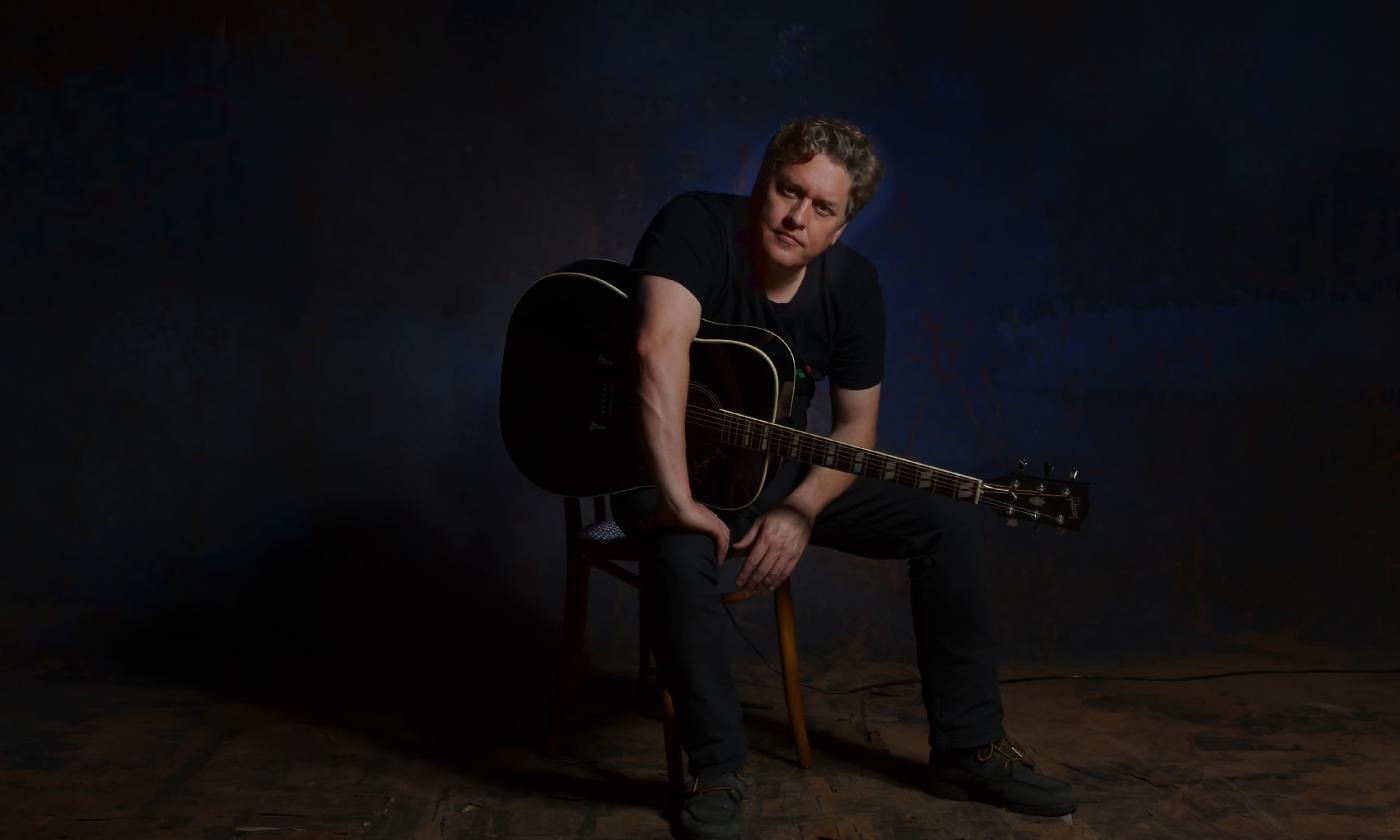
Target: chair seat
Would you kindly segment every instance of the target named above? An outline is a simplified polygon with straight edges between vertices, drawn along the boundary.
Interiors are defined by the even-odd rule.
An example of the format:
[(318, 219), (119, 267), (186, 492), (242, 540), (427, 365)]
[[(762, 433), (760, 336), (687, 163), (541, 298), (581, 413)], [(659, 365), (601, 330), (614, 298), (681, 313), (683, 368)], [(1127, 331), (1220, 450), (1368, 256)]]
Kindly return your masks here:
[[(635, 586), (641, 583), (634, 573), (611, 564), (618, 562), (636, 562), (640, 559), (635, 552), (627, 534), (615, 520), (601, 519), (581, 528), (572, 535), (580, 544), (583, 558), (592, 565)], [(736, 604), (761, 593), (734, 588), (720, 591), (722, 601), (727, 604)], [(736, 586), (733, 579), (737, 574), (738, 566), (722, 582), (722, 586)]]
[(580, 539), (588, 542), (609, 543), (627, 539), (627, 535), (613, 519), (605, 519), (593, 523), (581, 529), (576, 535)]

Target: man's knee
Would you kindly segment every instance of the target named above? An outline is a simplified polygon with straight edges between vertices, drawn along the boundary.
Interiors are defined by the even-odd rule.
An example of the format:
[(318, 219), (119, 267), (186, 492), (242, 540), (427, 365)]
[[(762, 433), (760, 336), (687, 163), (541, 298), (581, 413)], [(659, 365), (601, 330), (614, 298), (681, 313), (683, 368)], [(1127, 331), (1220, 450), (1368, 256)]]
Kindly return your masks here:
[(715, 542), (709, 535), (678, 531), (664, 531), (651, 536), (645, 548), (641, 571), (645, 586), (670, 590), (713, 591), (717, 585), (717, 571), (715, 565)]
[(943, 567), (973, 564), (979, 561), (981, 546), (980, 526), (976, 515), (981, 512), (970, 505), (939, 499), (942, 504), (932, 505), (921, 521), (922, 525), (910, 539), (909, 570), (912, 578), (928, 572), (936, 565)]

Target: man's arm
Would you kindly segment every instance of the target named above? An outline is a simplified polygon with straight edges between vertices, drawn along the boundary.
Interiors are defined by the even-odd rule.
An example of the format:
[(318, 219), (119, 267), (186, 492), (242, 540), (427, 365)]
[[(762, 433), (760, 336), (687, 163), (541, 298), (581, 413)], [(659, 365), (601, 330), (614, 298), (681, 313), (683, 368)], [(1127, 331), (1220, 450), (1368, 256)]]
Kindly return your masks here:
[[(880, 384), (861, 390), (849, 390), (834, 386), (830, 388), (833, 414), (833, 428), (830, 438), (867, 449), (873, 449), (876, 441)], [(855, 475), (818, 466), (811, 470), (803, 481), (788, 497), (785, 504), (793, 507), (813, 522), (825, 507), (849, 487), (857, 479)]]
[(688, 391), (690, 346), (699, 329), (701, 306), (693, 293), (675, 281), (655, 275), (644, 275), (638, 282), (639, 314), (636, 347), (637, 376), (636, 385), (643, 445), (658, 497), (656, 516), (647, 524), (682, 528), (711, 536), (716, 543), (717, 563), (722, 564), (728, 552), (729, 528), (708, 508), (694, 500), (691, 492), (686, 461), (685, 414)]
[[(735, 552), (748, 554), (748, 558), (737, 579), (738, 585), (752, 590), (763, 589), (774, 590), (791, 574), (807, 545), (814, 522), (823, 509), (854, 482), (858, 476), (815, 465), (782, 504), (760, 517), (745, 536), (732, 546)], [(879, 384), (862, 390), (854, 390), (832, 387), (833, 429), (830, 438), (868, 449), (873, 448), (876, 440), (880, 388)]]

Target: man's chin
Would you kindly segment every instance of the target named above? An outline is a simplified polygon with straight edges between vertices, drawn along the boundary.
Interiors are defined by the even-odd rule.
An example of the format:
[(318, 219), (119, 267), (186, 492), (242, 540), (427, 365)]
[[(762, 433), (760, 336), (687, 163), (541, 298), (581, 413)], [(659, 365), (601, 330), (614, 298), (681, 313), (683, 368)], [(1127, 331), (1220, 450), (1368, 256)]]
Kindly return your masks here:
[(767, 243), (765, 250), (769, 260), (774, 264), (788, 268), (799, 268), (807, 263), (804, 251), (797, 247), (787, 247), (774, 243)]

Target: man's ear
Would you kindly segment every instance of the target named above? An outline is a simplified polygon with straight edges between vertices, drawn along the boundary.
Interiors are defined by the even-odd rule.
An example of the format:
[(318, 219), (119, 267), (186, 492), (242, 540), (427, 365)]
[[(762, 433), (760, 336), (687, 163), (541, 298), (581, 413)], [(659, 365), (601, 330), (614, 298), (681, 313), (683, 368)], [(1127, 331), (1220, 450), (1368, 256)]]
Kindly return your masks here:
[(837, 229), (833, 235), (832, 239), (831, 244), (835, 244), (850, 222), (848, 220), (845, 224), (844, 222), (841, 227)]

